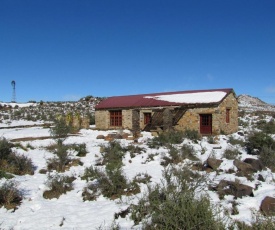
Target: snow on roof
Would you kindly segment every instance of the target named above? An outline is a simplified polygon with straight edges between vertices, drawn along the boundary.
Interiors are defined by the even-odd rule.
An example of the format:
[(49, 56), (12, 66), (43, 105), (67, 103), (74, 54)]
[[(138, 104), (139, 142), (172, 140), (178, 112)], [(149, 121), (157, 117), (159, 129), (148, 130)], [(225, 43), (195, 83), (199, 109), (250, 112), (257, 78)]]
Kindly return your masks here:
[(234, 90), (228, 87), (227, 89), (200, 90), (179, 91), (175, 92), (168, 92), (148, 94), (133, 95), (123, 96), (118, 96), (110, 97), (100, 102), (95, 108), (98, 109), (122, 108), (139, 107), (150, 107), (173, 106), (183, 106), (189, 104), (198, 104), (217, 103), (223, 100), (224, 97)]
[(221, 101), (226, 94), (226, 92), (220, 91), (213, 91), (211, 92), (205, 92), (187, 93), (183, 93), (166, 95), (150, 96), (145, 96), (145, 98), (152, 98), (158, 100), (171, 102), (178, 103), (213, 103)]

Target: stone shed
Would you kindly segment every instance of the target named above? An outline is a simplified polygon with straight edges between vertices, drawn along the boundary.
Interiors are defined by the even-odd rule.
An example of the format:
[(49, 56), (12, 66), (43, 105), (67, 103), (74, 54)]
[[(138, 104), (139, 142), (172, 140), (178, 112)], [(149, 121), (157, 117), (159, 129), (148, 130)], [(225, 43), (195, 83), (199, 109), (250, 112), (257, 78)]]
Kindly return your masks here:
[(238, 102), (234, 90), (230, 88), (225, 89), (197, 90), (169, 92), (146, 94), (110, 97), (100, 102), (95, 108), (95, 118), (96, 128), (104, 130), (111, 129), (128, 129), (134, 131), (151, 131), (162, 130), (164, 131), (172, 129), (185, 131), (186, 129), (198, 131), (202, 135), (228, 134), (236, 132), (238, 128)]

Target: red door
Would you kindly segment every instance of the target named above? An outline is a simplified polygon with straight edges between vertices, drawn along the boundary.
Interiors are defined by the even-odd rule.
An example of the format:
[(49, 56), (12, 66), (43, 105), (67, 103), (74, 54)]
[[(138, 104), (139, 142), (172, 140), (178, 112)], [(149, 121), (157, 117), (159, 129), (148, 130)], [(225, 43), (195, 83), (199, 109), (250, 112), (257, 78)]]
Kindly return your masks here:
[(200, 133), (203, 134), (212, 134), (212, 114), (201, 114), (200, 117)]

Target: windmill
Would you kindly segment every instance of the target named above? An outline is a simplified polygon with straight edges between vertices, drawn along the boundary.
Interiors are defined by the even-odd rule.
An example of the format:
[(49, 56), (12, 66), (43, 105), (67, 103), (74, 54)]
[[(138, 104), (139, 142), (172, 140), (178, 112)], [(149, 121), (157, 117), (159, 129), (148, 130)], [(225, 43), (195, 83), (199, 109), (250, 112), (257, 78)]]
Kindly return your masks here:
[(11, 83), (13, 90), (12, 98), (12, 102), (16, 102), (16, 93), (15, 88), (16, 84), (14, 80), (11, 82)]

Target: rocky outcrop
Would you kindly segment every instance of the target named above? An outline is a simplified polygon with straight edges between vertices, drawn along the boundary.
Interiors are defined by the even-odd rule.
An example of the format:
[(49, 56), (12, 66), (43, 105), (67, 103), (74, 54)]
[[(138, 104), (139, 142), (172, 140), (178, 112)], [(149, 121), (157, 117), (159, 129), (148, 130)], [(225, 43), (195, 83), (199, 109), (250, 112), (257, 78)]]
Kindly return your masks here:
[(260, 211), (264, 213), (266, 215), (274, 215), (275, 213), (275, 198), (267, 196), (263, 199), (263, 200), (260, 207)]

